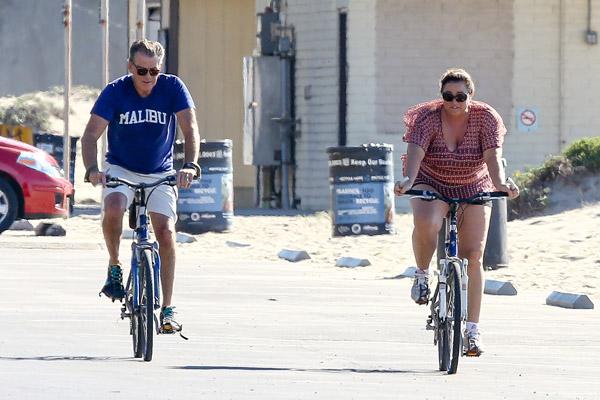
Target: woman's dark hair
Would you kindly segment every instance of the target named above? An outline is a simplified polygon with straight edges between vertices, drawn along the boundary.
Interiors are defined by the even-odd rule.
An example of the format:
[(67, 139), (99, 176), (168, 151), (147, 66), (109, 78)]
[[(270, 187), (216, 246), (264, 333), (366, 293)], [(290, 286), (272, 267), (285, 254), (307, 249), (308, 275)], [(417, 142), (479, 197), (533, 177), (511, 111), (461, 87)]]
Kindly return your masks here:
[(475, 90), (475, 86), (470, 74), (463, 69), (459, 68), (451, 68), (446, 71), (440, 78), (440, 93), (447, 82), (464, 82), (467, 89), (469, 95), (473, 94)]

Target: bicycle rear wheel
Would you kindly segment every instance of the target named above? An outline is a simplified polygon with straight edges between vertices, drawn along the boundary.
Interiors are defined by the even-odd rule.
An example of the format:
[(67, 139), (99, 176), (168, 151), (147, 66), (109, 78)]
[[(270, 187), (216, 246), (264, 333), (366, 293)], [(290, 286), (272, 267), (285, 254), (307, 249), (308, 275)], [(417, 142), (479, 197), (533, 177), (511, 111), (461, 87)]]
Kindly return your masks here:
[(139, 327), (142, 353), (144, 361), (151, 361), (153, 353), (154, 307), (153, 300), (154, 296), (153, 287), (153, 281), (152, 274), (154, 261), (152, 251), (147, 249), (143, 251), (140, 266), (140, 290)]

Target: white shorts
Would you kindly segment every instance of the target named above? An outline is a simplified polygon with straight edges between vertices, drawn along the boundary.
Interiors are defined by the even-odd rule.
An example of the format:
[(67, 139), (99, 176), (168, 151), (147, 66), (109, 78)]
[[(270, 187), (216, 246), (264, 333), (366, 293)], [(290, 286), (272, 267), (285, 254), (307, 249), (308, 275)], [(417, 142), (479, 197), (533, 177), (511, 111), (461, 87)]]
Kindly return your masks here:
[[(164, 215), (170, 218), (175, 222), (177, 221), (177, 198), (178, 194), (177, 187), (173, 187), (168, 185), (160, 185), (153, 189), (146, 190), (146, 195), (151, 194), (147, 201), (147, 211)], [(150, 183), (169, 175), (173, 175), (174, 171), (170, 171), (152, 174), (142, 174), (131, 171), (116, 165), (105, 163), (105, 174), (113, 177), (117, 177), (138, 183)], [(121, 193), (126, 196), (127, 202), (127, 209), (131, 204), (134, 197), (134, 190), (125, 185), (120, 185), (114, 188), (103, 187), (102, 198), (103, 205), (106, 196), (112, 193)]]

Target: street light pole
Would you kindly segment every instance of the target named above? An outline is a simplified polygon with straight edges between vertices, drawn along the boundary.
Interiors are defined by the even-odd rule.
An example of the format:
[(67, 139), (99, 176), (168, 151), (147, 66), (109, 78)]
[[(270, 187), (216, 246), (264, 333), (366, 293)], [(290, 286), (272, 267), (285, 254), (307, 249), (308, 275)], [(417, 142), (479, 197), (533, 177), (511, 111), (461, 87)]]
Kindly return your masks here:
[(145, 38), (145, 31), (146, 23), (145, 25), (146, 17), (146, 0), (137, 0), (137, 10), (136, 33), (136, 39), (139, 40)]
[(69, 127), (70, 105), (71, 79), (71, 40), (72, 0), (65, 0), (63, 11), (63, 22), (65, 29), (65, 70), (64, 93), (64, 99), (63, 118), (64, 122), (63, 145), (63, 168), (66, 179), (70, 180), (70, 142)]
[[(103, 87), (107, 86), (109, 78), (109, 6), (110, 0), (101, 0), (100, 19), (100, 24), (102, 28), (103, 38)], [(106, 130), (102, 136), (101, 145), (100, 163), (102, 171), (104, 168), (105, 156), (107, 149), (107, 134)]]

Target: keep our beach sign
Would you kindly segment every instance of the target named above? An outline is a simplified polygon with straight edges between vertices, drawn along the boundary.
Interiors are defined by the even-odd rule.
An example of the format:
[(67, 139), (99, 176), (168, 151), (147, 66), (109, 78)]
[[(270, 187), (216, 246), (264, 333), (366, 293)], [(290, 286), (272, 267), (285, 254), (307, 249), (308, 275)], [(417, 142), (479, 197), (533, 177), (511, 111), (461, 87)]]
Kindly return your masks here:
[(330, 192), (330, 204), (332, 219), (333, 236), (359, 235), (363, 234), (373, 235), (394, 233), (393, 219), (395, 212), (393, 189), (393, 161), (392, 156), (393, 146), (388, 144), (366, 144), (355, 147), (347, 146), (331, 147), (327, 149), (328, 156)]

